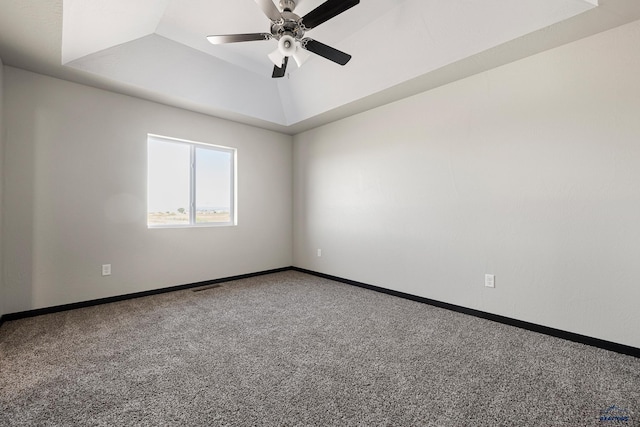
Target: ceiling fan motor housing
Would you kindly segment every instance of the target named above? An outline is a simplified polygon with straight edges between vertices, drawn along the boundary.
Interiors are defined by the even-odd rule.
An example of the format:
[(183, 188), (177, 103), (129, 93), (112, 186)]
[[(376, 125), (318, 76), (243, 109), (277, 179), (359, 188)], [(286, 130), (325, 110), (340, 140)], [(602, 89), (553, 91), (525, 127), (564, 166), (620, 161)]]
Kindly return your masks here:
[(273, 23), (271, 27), (271, 33), (275, 39), (279, 40), (282, 37), (287, 34), (298, 40), (300, 40), (304, 36), (305, 30), (303, 26), (299, 24), (300, 18), (299, 16), (291, 12), (282, 12), (282, 19)]
[(295, 1), (293, 0), (280, 0), (280, 5), (282, 10), (285, 11), (292, 12), (295, 8)]

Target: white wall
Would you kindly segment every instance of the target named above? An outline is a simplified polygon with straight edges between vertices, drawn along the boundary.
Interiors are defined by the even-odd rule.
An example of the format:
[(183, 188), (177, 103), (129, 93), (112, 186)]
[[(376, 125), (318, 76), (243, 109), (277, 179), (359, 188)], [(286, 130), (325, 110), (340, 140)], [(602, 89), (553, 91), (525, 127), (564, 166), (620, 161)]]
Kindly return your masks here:
[(3, 80), (4, 68), (1, 57), (0, 60), (0, 317), (6, 313), (5, 308), (6, 303), (5, 300), (5, 288), (3, 270), (3, 252), (1, 243), (3, 240), (3, 202), (4, 164), (3, 160), (4, 144), (3, 110), (3, 86), (4, 88)]
[[(294, 140), (294, 265), (320, 272), (624, 344), (640, 347), (640, 183), (640, 30), (640, 22), (636, 22), (296, 136)], [(496, 274), (496, 289), (483, 287), (484, 273)], [(316, 248), (323, 248), (322, 257), (316, 257)]]
[[(3, 242), (8, 305), (6, 309), (9, 313), (290, 266), (292, 262), (292, 137), (51, 78), (5, 66), (5, 198)], [(235, 147), (238, 151), (238, 227), (177, 229), (146, 229), (146, 138), (147, 132), (156, 134)], [(100, 266), (107, 263), (112, 264), (113, 276), (102, 277)]]

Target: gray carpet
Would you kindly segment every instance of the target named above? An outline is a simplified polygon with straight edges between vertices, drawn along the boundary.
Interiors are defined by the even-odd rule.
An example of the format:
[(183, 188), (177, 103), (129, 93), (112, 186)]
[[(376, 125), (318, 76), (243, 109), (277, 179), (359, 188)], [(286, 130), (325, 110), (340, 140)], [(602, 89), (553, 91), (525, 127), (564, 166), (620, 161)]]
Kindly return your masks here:
[(291, 426), (295, 425), (494, 426), (587, 426), (640, 425), (640, 359), (633, 358), (295, 272), (287, 272), (232, 282), (201, 292), (181, 291), (4, 323), (0, 330), (0, 425), (111, 425), (186, 425)]

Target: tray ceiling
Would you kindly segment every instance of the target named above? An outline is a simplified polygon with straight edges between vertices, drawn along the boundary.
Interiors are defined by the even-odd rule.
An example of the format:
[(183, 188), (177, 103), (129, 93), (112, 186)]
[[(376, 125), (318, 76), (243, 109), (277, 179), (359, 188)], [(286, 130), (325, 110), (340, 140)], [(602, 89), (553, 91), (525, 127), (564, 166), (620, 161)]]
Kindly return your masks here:
[[(253, 0), (89, 0), (64, 0), (63, 6), (62, 61), (65, 65), (151, 91), (156, 91), (210, 108), (225, 110), (284, 126), (292, 125), (540, 29), (575, 16), (596, 7), (593, 1), (581, 0), (395, 0), (364, 0), (358, 5), (307, 33), (309, 36), (353, 55), (351, 62), (342, 67), (315, 55), (299, 69), (292, 62), (284, 79), (271, 79), (272, 64), (266, 55), (277, 47), (275, 40), (218, 45), (211, 45), (205, 38), (210, 34), (269, 32), (269, 21)], [(301, 16), (321, 4), (324, 0), (299, 0), (295, 12)]]
[[(84, 84), (286, 133), (293, 134), (487, 70), (635, 20), (640, 19), (640, 1), (629, 0), (362, 0), (360, 4), (308, 32), (309, 36), (353, 55), (353, 59), (344, 68), (315, 55), (299, 69), (292, 61), (283, 79), (271, 79), (272, 64), (265, 55), (275, 49), (275, 40), (211, 46), (205, 39), (208, 34), (268, 32), (269, 22), (253, 0), (0, 0), (0, 56), (4, 64)], [(301, 16), (321, 4), (323, 0), (299, 0), (296, 11)]]

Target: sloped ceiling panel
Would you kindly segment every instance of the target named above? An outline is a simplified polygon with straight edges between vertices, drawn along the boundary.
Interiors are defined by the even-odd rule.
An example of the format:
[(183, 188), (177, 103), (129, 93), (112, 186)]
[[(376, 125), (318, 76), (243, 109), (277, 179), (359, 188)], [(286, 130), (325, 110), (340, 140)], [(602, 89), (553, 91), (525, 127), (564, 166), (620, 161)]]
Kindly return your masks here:
[[(466, 1), (412, 0), (394, 8), (383, 16), (335, 45), (340, 50), (357, 53), (346, 67), (336, 70), (335, 64), (325, 61), (304, 69), (304, 73), (291, 74), (290, 79), (280, 86), (286, 115), (289, 124), (301, 121), (458, 61), (591, 9), (594, 5), (580, 0), (563, 1), (551, 0), (517, 1), (499, 0)], [(383, 36), (380, 31), (381, 27), (387, 30)]]
[(81, 57), (154, 33), (165, 12), (170, 0), (145, 0), (123, 1), (85, 0), (65, 0), (63, 4), (63, 28), (62, 63), (65, 64)]
[(224, 110), (274, 123), (286, 122), (276, 82), (269, 77), (259, 75), (243, 69), (210, 55), (201, 52), (155, 34), (153, 34), (85, 57), (68, 64), (72, 67), (108, 77), (135, 87), (161, 93), (168, 93), (171, 97), (185, 102), (206, 105), (209, 111)]

